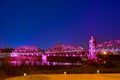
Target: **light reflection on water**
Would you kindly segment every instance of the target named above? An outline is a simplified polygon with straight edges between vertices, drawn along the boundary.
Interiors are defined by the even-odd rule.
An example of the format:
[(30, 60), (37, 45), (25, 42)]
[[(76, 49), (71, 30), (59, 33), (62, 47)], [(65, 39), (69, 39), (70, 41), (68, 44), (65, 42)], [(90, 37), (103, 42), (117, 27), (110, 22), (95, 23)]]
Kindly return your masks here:
[[(65, 66), (69, 65), (67, 66), (74, 65), (82, 65), (82, 63), (78, 63), (64, 62), (55, 62), (41, 61), (36, 61), (32, 62), (34, 61), (28, 62), (30, 61), (24, 61), (24, 65), (31, 66), (37, 66), (41, 65), (45, 66), (43, 65), (50, 66), (55, 66), (60, 65), (58, 66), (67, 65)], [(13, 66), (19, 66), (23, 64), (22, 62), (18, 61), (10, 61), (10, 65)]]
[[(47, 54), (43, 54), (38, 56), (36, 55), (32, 56), (34, 55), (23, 55), (25, 56), (21, 55), (18, 56), (10, 55), (9, 58), (4, 58), (3, 61), (4, 61), (8, 60), (9, 65), (12, 66), (19, 66), (23, 65), (32, 66), (40, 66), (38, 65), (42, 66), (46, 65), (47, 66), (52, 66), (61, 65), (59, 66), (65, 65), (69, 65), (67, 66), (72, 65), (82, 65), (81, 61), (82, 57), (81, 54), (49, 54), (45, 55)], [(3, 64), (0, 63), (0, 64), (1, 65)], [(3, 63), (5, 62), (2, 62)]]

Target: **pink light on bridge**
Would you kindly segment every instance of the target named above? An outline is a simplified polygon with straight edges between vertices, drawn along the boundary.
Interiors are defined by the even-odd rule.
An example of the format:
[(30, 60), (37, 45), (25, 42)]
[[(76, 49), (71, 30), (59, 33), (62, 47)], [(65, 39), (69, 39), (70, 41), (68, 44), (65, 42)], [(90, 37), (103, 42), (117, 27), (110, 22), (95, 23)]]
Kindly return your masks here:
[(90, 59), (94, 59), (96, 56), (95, 52), (96, 44), (96, 40), (92, 35), (91, 38), (89, 41), (89, 57)]
[(42, 61), (47, 61), (47, 55), (44, 55), (43, 53), (42, 57)]

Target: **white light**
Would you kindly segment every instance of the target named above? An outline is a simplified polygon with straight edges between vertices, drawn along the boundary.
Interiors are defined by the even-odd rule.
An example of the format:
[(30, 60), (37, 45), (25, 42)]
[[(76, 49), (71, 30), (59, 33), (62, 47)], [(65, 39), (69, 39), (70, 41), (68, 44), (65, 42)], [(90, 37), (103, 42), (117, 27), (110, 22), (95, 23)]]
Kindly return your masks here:
[(106, 54), (108, 53), (104, 51), (105, 52), (103, 52), (105, 56)]
[(28, 74), (25, 73), (22, 75), (26, 76)]
[(99, 70), (97, 70), (97, 74), (99, 74)]
[(65, 76), (67, 73), (68, 72), (64, 72)]

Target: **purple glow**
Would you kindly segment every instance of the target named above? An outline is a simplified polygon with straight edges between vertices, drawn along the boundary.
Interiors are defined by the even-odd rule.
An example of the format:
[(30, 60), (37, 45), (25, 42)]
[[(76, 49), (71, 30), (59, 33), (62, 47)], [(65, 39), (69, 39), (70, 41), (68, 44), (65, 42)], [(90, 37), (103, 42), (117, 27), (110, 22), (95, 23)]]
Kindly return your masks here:
[(96, 52), (105, 52), (103, 51), (108, 52), (114, 52), (112, 53), (116, 52), (114, 53), (120, 53), (120, 40), (113, 40), (111, 41), (107, 41), (100, 43), (97, 44), (96, 48)]
[(91, 36), (91, 39), (89, 41), (89, 58), (94, 59), (96, 55), (95, 54), (96, 41), (97, 40), (92, 37), (94, 36)]
[[(34, 61), (36, 62), (30, 61), (32, 62), (28, 61), (24, 61), (25, 65), (31, 66), (38, 65), (44, 65), (51, 66), (62, 65), (66, 66), (64, 65), (81, 65), (81, 63), (77, 63), (63, 62), (54, 62), (42, 61), (43, 62), (39, 61)], [(20, 61), (10, 61), (11, 66), (18, 66), (22, 65), (22, 62)]]
[(73, 52), (71, 53), (76, 52), (80, 52), (84, 50), (82, 47), (70, 45), (63, 44), (59, 44), (57, 45), (52, 47), (45, 51), (45, 53), (70, 53)]
[(11, 57), (18, 57), (18, 55), (17, 54), (13, 52), (13, 53), (10, 54)]
[[(107, 42), (100, 43), (96, 43), (96, 38), (95, 40), (92, 36), (91, 39), (89, 41), (89, 54), (88, 52), (86, 53), (84, 49), (82, 47), (67, 45), (60, 44), (52, 47), (45, 51), (45, 53), (41, 52), (42, 51), (38, 48), (34, 46), (23, 46), (19, 47), (12, 51), (12, 53), (10, 55), (10, 64), (16, 66), (16, 65), (20, 65), (24, 62), (27, 65), (32, 65), (30, 66), (37, 65), (49, 65), (47, 66), (54, 65), (81, 65), (81, 63), (79, 62), (74, 63), (66, 62), (49, 62), (47, 59), (48, 55), (50, 57), (52, 56), (53, 58), (57, 56), (57, 57), (61, 56), (59, 57), (78, 57), (82, 58), (84, 57), (89, 58), (86, 60), (93, 59), (96, 61), (97, 59), (96, 55), (98, 52), (102, 52), (107, 55), (106, 53), (110, 52), (118, 54), (120, 53), (120, 40), (109, 41)], [(119, 53), (116, 53), (117, 52)]]
[(34, 46), (21, 46), (19, 47), (12, 51), (12, 52), (17, 53), (37, 53), (41, 51), (38, 47)]
[(47, 61), (47, 55), (42, 55), (42, 61)]

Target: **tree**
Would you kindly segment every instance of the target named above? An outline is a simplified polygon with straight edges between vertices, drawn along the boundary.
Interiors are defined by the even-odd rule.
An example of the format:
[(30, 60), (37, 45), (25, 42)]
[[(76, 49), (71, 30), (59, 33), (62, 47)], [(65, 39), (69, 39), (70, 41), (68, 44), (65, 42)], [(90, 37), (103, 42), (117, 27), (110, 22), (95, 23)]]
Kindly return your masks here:
[(3, 53), (10, 53), (15, 49), (10, 47), (9, 47), (5, 47), (2, 49)]

